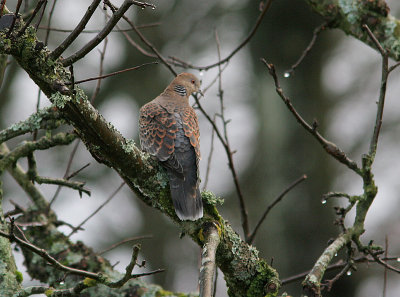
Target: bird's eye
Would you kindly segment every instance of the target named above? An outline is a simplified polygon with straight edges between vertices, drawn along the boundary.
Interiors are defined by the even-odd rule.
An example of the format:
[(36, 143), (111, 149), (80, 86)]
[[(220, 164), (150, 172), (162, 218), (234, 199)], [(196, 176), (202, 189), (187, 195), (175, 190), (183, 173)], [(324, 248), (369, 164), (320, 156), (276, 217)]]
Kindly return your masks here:
[(195, 84), (195, 80), (192, 79), (191, 82), (193, 84)]

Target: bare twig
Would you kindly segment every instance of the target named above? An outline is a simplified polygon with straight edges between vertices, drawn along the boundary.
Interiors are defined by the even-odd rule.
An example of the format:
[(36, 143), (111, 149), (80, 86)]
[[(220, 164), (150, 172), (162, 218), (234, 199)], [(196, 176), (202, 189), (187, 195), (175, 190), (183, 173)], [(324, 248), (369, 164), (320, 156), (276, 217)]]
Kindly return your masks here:
[(369, 36), (378, 49), (381, 54), (382, 58), (382, 68), (381, 83), (380, 92), (377, 111), (376, 120), (373, 133), (370, 144), (369, 153), (373, 161), (376, 152), (378, 140), (382, 123), (383, 113), (385, 100), (386, 92), (387, 81), (389, 73), (388, 63), (388, 59), (389, 53), (381, 45), (368, 26), (364, 23), (363, 27), (367, 32)]
[[(74, 31), (70, 29), (53, 28), (48, 25), (46, 26), (39, 26), (39, 28), (38, 29), (63, 33), (70, 33)], [(136, 25), (136, 28), (139, 29), (150, 28), (160, 26), (161, 22), (154, 22), (156, 23), (152, 23), (140, 25)], [(79, 33), (82, 34), (93, 34), (98, 33), (102, 30), (98, 30), (94, 29), (95, 30), (83, 30)], [(114, 29), (110, 32), (130, 32), (134, 30), (132, 28), (128, 28), (126, 29)]]
[[(68, 175), (72, 164), (72, 162), (77, 151), (80, 141), (79, 139), (78, 139), (70, 155), (66, 170), (64, 174), (63, 178), (67, 178)], [(57, 198), (62, 188), (62, 186), (59, 186), (56, 191), (50, 202), (48, 207), (50, 208), (53, 204)]]
[[(310, 269), (301, 273), (288, 277), (285, 278), (281, 280), (283, 286), (294, 282), (297, 281), (304, 279), (305, 276), (310, 273)], [(341, 269), (347, 265), (346, 261), (340, 260), (335, 263), (330, 265), (326, 268), (326, 271)], [(376, 262), (373, 258), (365, 257), (367, 256), (363, 256), (353, 259), (354, 264), (355, 263), (376, 263)], [(386, 257), (388, 258), (384, 258), (381, 260), (388, 261), (397, 261), (398, 257)]]
[(389, 73), (396, 69), (399, 65), (400, 67), (400, 62), (397, 62), (397, 63), (391, 66), (388, 71)]
[(164, 269), (159, 269), (149, 272), (142, 273), (138, 274), (132, 274), (133, 269), (135, 266), (137, 261), (138, 255), (140, 249), (140, 245), (134, 245), (131, 260), (127, 267), (126, 268), (126, 272), (122, 279), (118, 281), (109, 283), (106, 285), (112, 288), (118, 288), (122, 287), (125, 283), (131, 279), (155, 274), (165, 271)]
[(45, 177), (37, 176), (36, 175), (35, 180), (38, 184), (50, 184), (62, 186), (71, 188), (72, 189), (78, 190), (81, 197), (82, 193), (83, 192), (90, 196), (91, 195), (91, 191), (85, 188), (84, 189), (85, 182), (69, 181), (66, 179), (60, 179)]
[(335, 275), (335, 277), (327, 281), (326, 282), (327, 290), (330, 291), (334, 283), (340, 279), (345, 273), (349, 272), (352, 267), (352, 263), (349, 260), (339, 273)]
[[(387, 283), (387, 278), (388, 270), (385, 266), (384, 271), (383, 288), (382, 297), (386, 297)], [(388, 245), (389, 247), (388, 241), (388, 237), (389, 236), (385, 235), (385, 250), (384, 257), (387, 258), (388, 254)]]
[[(50, 32), (51, 27), (50, 29), (51, 22), (55, 8), (55, 6), (57, 2), (57, 0), (54, 0), (51, 8), (49, 14), (46, 27), (46, 34), (44, 44), (47, 45), (48, 43)], [(40, 28), (39, 26), (37, 29)]]
[(90, 165), (90, 163), (87, 163), (77, 170), (66, 176), (65, 179), (68, 180), (75, 176)]
[[(120, 74), (126, 72), (139, 69), (140, 68), (144, 66), (158, 64), (158, 62), (148, 62), (150, 63), (145, 63), (141, 65), (133, 67), (118, 71), (114, 72), (108, 74), (90, 78), (82, 80), (76, 81), (75, 80), (75, 84), (78, 84), (90, 81), (103, 79), (108, 77)], [(71, 84), (67, 82), (66, 85)]]
[(142, 239), (148, 239), (154, 237), (151, 235), (144, 235), (142, 236), (130, 237), (120, 241), (114, 244), (113, 244), (105, 249), (102, 249), (104, 250), (98, 252), (97, 255), (101, 255), (105, 253), (118, 247), (119, 246), (132, 241), (136, 241)]
[(124, 276), (118, 281), (110, 284), (110, 287), (118, 288), (122, 286), (124, 284), (131, 278), (132, 272), (136, 264), (138, 256), (140, 249), (140, 245), (134, 245), (133, 248), (131, 259), (130, 263), (128, 264), (126, 268), (126, 272)]
[(30, 24), (40, 9), (41, 7), (47, 0), (39, 0), (39, 1), (36, 6), (31, 16), (25, 24), (23, 28), (18, 32), (17, 36), (21, 36), (25, 31), (26, 29)]
[(259, 228), (272, 208), (283, 199), (284, 196), (291, 190), (306, 179), (307, 179), (307, 175), (303, 175), (292, 183), (269, 205), (258, 222), (252, 233), (248, 238), (247, 243), (252, 244)]
[[(122, 17), (131, 27), (139, 37), (142, 41), (144, 43), (148, 46), (151, 50), (161, 61), (170, 71), (174, 76), (177, 76), (177, 73), (166, 60), (152, 43), (137, 29), (135, 25), (128, 17), (124, 16), (122, 16)], [(106, 0), (105, 4), (111, 8), (109, 9), (115, 10), (116, 8), (117, 7), (110, 3), (110, 1)], [(124, 35), (126, 34), (125, 32)], [(134, 44), (133, 40), (132, 41)]]
[(69, 46), (79, 35), (82, 32), (86, 25), (89, 21), (98, 5), (101, 1), (102, 0), (93, 0), (91, 5), (88, 8), (85, 14), (82, 18), (78, 25), (76, 27), (68, 37), (50, 54), (50, 57), (54, 60), (58, 58)]
[(380, 258), (374, 251), (369, 248), (366, 248), (366, 252), (373, 257), (373, 258), (377, 263), (382, 265), (383, 266), (387, 269), (393, 271), (397, 273), (400, 273), (400, 269), (397, 268), (389, 264), (385, 261)]
[(7, 237), (10, 241), (14, 241), (21, 246), (33, 252), (41, 257), (49, 263), (55, 267), (63, 271), (73, 274), (91, 278), (97, 280), (101, 280), (103, 275), (99, 274), (90, 272), (65, 266), (59, 262), (54, 258), (48, 254), (45, 250), (38, 247), (28, 242), (23, 240), (16, 236), (12, 233), (7, 233), (0, 230), (0, 236)]
[(202, 256), (199, 280), (199, 284), (200, 290), (199, 297), (212, 297), (213, 287), (213, 279), (215, 272), (216, 263), (215, 262), (215, 257), (216, 251), (220, 241), (219, 231), (217, 226), (211, 223), (203, 228), (203, 233), (205, 240), (202, 251)]
[(291, 67), (291, 68), (286, 71), (285, 70), (284, 76), (286, 77), (290, 77), (294, 72), (297, 67), (301, 64), (305, 57), (306, 57), (313, 47), (316, 41), (318, 36), (321, 32), (322, 31), (326, 29), (327, 23), (328, 22), (325, 22), (313, 30), (313, 36), (309, 44), (303, 52), (301, 56), (299, 58)]
[[(207, 188), (209, 177), (211, 166), (211, 160), (213, 155), (214, 147), (215, 130), (213, 129), (211, 133), (211, 139), (210, 150), (207, 161), (207, 166), (204, 183), (203, 184), (203, 191)], [(215, 122), (215, 115), (213, 121)]]
[[(232, 174), (233, 179), (236, 191), (238, 196), (241, 214), (242, 226), (246, 241), (249, 235), (249, 224), (247, 208), (245, 202), (244, 196), (241, 188), (233, 159), (233, 153), (231, 149), (228, 134), (227, 128), (228, 122), (225, 118), (224, 95), (222, 84), (222, 71), (221, 64), (218, 64), (218, 96), (220, 100), (220, 117), (222, 121), (223, 129), (223, 134), (224, 140), (222, 143), (225, 147), (226, 152), (227, 154), (229, 167)], [(215, 31), (215, 38), (217, 47), (218, 59), (221, 60), (220, 43), (217, 31)]]
[(42, 11), (37, 22), (35, 26), (34, 26), (36, 31), (37, 31), (39, 26), (41, 22), (46, 8), (48, 2), (49, 1), (45, 0)]
[(238, 52), (248, 43), (255, 34), (261, 23), (266, 13), (269, 9), (272, 3), (272, 0), (267, 0), (267, 1), (264, 6), (253, 27), (249, 33), (246, 37), (228, 56), (221, 60), (215, 63), (211, 64), (207, 66), (197, 66), (190, 64), (178, 59), (175, 57), (171, 57), (171, 58), (175, 65), (182, 67), (200, 70), (207, 70), (223, 64), (227, 62)]
[[(97, 35), (78, 51), (67, 58), (63, 62), (63, 66), (68, 66), (74, 63), (82, 58), (87, 54), (103, 40), (111, 31), (115, 26), (120, 19), (124, 16), (124, 14), (132, 5), (137, 3), (137, 1), (125, 0), (121, 6), (111, 17), (104, 28)], [(98, 1), (100, 0), (95, 0)]]
[(10, 36), (14, 28), (15, 24), (16, 21), (19, 16), (18, 15), (20, 9), (21, 3), (22, 5), (22, 0), (18, 0), (15, 12), (13, 16), (13, 20), (9, 29), (9, 30), (6, 35), (7, 39)]
[[(103, 75), (103, 71), (104, 61), (106, 51), (108, 43), (108, 37), (106, 37), (104, 41), (103, 48), (100, 52), (99, 74), (99, 78), (100, 77)], [(93, 104), (94, 103), (95, 99), (100, 91), (100, 89), (102, 81), (101, 79), (97, 79), (97, 81), (95, 89), (90, 100), (91, 104)], [(104, 15), (105, 19), (106, 22), (107, 20), (107, 15)]]
[(122, 188), (125, 184), (125, 182), (122, 182), (120, 186), (108, 197), (106, 201), (101, 204), (97, 209), (84, 220), (75, 228), (71, 231), (71, 233), (66, 237), (69, 237), (73, 235), (75, 233), (90, 219), (96, 214), (107, 204), (111, 201)]
[(318, 140), (327, 153), (352, 170), (361, 176), (362, 176), (362, 171), (354, 161), (348, 158), (348, 156), (335, 144), (327, 140), (321, 136), (317, 130), (306, 122), (300, 115), (293, 106), (289, 98), (285, 96), (281, 87), (280, 86), (279, 81), (276, 74), (274, 65), (269, 63), (264, 59), (260, 59), (267, 67), (271, 76), (273, 77), (275, 83), (276, 91), (285, 104), (289, 110), (294, 116), (297, 121), (304, 128)]

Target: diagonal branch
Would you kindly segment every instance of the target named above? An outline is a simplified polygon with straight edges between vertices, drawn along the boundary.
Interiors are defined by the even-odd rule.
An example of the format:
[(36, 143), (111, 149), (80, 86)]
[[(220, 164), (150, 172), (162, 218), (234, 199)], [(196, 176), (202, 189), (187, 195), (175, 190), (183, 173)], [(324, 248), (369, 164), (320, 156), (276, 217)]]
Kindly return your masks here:
[(85, 14), (80, 21), (73, 31), (67, 37), (50, 55), (50, 57), (54, 60), (61, 56), (61, 55), (72, 43), (81, 33), (85, 28), (86, 24), (88, 23), (96, 9), (101, 1), (102, 0), (93, 0), (91, 4), (88, 8)]
[(253, 27), (249, 33), (245, 38), (228, 56), (221, 60), (215, 63), (211, 64), (207, 66), (196, 66), (185, 62), (178, 59), (174, 57), (171, 57), (172, 61), (177, 65), (182, 67), (200, 70), (207, 70), (218, 66), (228, 62), (231, 58), (245, 46), (252, 38), (255, 34), (261, 23), (266, 13), (269, 9), (272, 3), (272, 0), (267, 0), (265, 4), (264, 3), (263, 8), (255, 23)]
[(273, 207), (282, 200), (285, 195), (295, 187), (307, 178), (307, 177), (308, 176), (304, 175), (303, 176), (299, 178), (290, 185), (272, 202), (267, 208), (258, 222), (252, 233), (248, 236), (247, 243), (252, 244), (259, 228), (261, 226), (265, 219), (268, 214)]
[(71, 143), (75, 138), (76, 140), (77, 135), (72, 133), (63, 133), (61, 132), (51, 137), (44, 136), (37, 141), (27, 141), (13, 150), (2, 158), (0, 161), (0, 172), (5, 169), (9, 166), (14, 163), (19, 159), (27, 156), (36, 150), (45, 150), (52, 147), (60, 145), (67, 145)]
[(315, 127), (312, 126), (307, 123), (296, 110), (293, 106), (289, 98), (284, 95), (282, 88), (281, 88), (276, 74), (274, 65), (269, 63), (264, 59), (260, 59), (267, 67), (271, 76), (273, 77), (277, 93), (281, 98), (291, 113), (293, 114), (295, 118), (306, 131), (313, 135), (322, 146), (327, 153), (352, 170), (361, 176), (362, 176), (362, 171), (354, 161), (348, 158), (346, 154), (335, 144), (327, 140), (319, 134)]
[(124, 16), (124, 14), (132, 5), (137, 4), (137, 1), (125, 0), (119, 9), (112, 15), (110, 19), (102, 30), (97, 35), (78, 51), (63, 61), (63, 66), (68, 66), (74, 63), (82, 58), (98, 45), (111, 31), (122, 17)]
[[(125, 16), (121, 17), (130, 25), (132, 29), (146, 45), (153, 52), (155, 56), (159, 58), (161, 61), (169, 70), (174, 76), (177, 76), (177, 73), (162, 55), (152, 43), (146, 38), (129, 18)], [(106, 0), (105, 3), (107, 5), (112, 9), (110, 10), (115, 10), (116, 8), (110, 1)], [(128, 36), (124, 31), (124, 34), (127, 38), (129, 40)], [(134, 44), (133, 39), (131, 43), (132, 44)]]

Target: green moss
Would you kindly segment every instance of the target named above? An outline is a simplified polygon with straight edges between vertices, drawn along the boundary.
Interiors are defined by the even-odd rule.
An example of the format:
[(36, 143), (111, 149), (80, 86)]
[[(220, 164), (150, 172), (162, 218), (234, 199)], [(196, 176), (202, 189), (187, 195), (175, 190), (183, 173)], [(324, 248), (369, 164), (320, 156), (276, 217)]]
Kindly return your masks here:
[(59, 109), (63, 109), (65, 107), (66, 103), (70, 101), (71, 99), (71, 97), (70, 96), (62, 95), (60, 92), (56, 92), (51, 95), (50, 100), (53, 104), (53, 105)]
[(134, 151), (135, 149), (135, 142), (131, 139), (127, 139), (126, 143), (122, 145), (123, 150), (127, 153), (129, 154), (130, 153)]
[(22, 283), (23, 279), (23, 276), (21, 272), (17, 270), (15, 273), (16, 278), (18, 283)]
[(224, 199), (220, 197), (218, 197), (213, 193), (209, 191), (203, 191), (201, 194), (203, 201), (204, 201), (208, 204), (213, 205), (223, 205), (224, 201)]
[(44, 294), (48, 297), (49, 297), (53, 294), (54, 290), (55, 289), (49, 289), (45, 291)]
[(93, 279), (87, 277), (87, 278), (84, 279), (83, 282), (87, 287), (92, 287), (97, 285), (97, 281)]
[(257, 275), (251, 282), (250, 286), (247, 292), (247, 297), (268, 296), (268, 297), (277, 296), (279, 288), (279, 284), (278, 275), (276, 271), (268, 265), (265, 261), (260, 259), (258, 262), (256, 267)]
[(359, 14), (357, 4), (355, 1), (351, 0), (339, 0), (338, 2), (341, 9), (346, 16), (347, 19), (350, 24), (355, 24), (359, 22)]

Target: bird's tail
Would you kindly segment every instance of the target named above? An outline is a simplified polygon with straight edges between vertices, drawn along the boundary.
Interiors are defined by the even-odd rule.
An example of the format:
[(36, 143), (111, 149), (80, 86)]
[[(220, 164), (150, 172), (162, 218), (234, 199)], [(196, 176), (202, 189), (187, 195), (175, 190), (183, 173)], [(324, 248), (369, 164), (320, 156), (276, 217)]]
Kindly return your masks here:
[(172, 170), (167, 169), (170, 185), (171, 195), (176, 214), (182, 220), (197, 220), (203, 216), (203, 207), (200, 192), (197, 186), (197, 176), (190, 177), (190, 175), (185, 178), (180, 177), (173, 173)]

